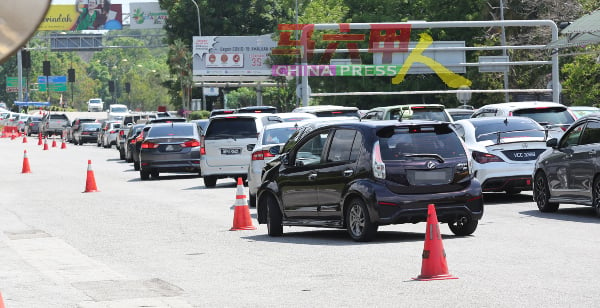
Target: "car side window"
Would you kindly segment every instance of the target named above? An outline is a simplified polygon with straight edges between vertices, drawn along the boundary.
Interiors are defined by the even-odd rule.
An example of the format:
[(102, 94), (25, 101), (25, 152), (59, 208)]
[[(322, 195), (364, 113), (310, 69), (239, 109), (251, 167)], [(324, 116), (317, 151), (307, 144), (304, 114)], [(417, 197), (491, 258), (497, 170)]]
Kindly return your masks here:
[(592, 121), (590, 121), (586, 126), (581, 137), (581, 141), (580, 142), (581, 145), (590, 144), (600, 143), (600, 122)]
[(296, 153), (295, 161), (297, 166), (300, 165), (300, 166), (315, 165), (321, 162), (322, 153), (330, 131), (326, 131), (320, 133), (313, 136), (304, 143), (300, 147)]
[(576, 127), (571, 130), (571, 131), (564, 135), (559, 146), (560, 147), (562, 148), (571, 146), (575, 146), (579, 144), (579, 140), (584, 128), (585, 124), (581, 124)]
[(464, 127), (460, 124), (455, 124), (457, 123), (453, 124), (454, 129), (459, 137), (463, 140), (465, 140), (465, 132)]
[(357, 132), (354, 130), (344, 129), (336, 130), (333, 136), (329, 152), (327, 156), (327, 162), (350, 161), (351, 152), (356, 134)]

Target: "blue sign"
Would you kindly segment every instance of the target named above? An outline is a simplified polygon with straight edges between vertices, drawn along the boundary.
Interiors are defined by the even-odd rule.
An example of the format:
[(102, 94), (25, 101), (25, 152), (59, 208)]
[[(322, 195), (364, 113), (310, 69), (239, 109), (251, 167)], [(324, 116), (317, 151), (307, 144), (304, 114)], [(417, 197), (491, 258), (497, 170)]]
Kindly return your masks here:
[[(58, 92), (62, 92), (66, 91), (67, 76), (48, 76), (48, 82), (49, 90), (51, 91)], [(39, 76), (38, 79), (38, 86), (39, 91), (46, 91), (46, 76)]]

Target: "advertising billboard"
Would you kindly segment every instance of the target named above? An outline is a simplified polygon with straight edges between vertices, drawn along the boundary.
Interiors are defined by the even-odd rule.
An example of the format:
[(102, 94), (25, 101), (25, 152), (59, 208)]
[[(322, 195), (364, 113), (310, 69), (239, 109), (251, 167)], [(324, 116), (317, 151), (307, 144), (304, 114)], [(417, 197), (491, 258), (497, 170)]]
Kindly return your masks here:
[(38, 31), (70, 31), (93, 30), (118, 30), (122, 29), (122, 4), (112, 4), (107, 0), (74, 0), (74, 5), (51, 5), (46, 15), (38, 28)]
[(138, 3), (130, 3), (130, 10), (131, 14), (130, 23), (130, 29), (151, 29), (162, 28), (164, 25), (168, 15), (166, 10), (162, 10), (158, 2), (142, 2)]

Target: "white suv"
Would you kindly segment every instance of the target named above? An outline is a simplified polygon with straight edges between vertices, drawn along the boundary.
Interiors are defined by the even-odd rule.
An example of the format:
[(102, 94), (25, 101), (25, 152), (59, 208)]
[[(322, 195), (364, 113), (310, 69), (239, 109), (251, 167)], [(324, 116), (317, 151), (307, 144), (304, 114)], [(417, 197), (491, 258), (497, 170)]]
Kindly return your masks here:
[(246, 182), (248, 169), (251, 159), (251, 153), (256, 143), (259, 134), (267, 124), (278, 123), (283, 122), (276, 114), (254, 113), (243, 113), (239, 114), (219, 115), (210, 118), (204, 134), (201, 138), (201, 145), (200, 150), (201, 158), (200, 162), (202, 174), (205, 186), (209, 188), (215, 187), (217, 179), (226, 178), (233, 178), (242, 177)]
[(471, 118), (475, 118), (495, 116), (497, 117), (518, 116), (531, 118), (543, 126), (548, 130), (549, 138), (560, 138), (566, 129), (574, 122), (576, 118), (566, 106), (558, 103), (542, 101), (531, 101), (527, 102), (512, 102), (486, 105), (475, 111)]

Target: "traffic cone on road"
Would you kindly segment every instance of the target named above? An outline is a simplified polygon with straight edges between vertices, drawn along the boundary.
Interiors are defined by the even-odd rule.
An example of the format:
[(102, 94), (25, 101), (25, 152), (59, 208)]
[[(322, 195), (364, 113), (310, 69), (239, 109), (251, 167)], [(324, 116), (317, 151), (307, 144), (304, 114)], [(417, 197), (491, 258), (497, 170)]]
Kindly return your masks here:
[(53, 136), (52, 140), (53, 138), (52, 143), (52, 147), (56, 147), (57, 145), (56, 140)]
[(0, 308), (5, 308), (4, 302), (1, 292), (0, 295)]
[(448, 273), (445, 250), (444, 250), (435, 208), (434, 204), (428, 204), (428, 214), (425, 239), (424, 248), (422, 256), (422, 265), (421, 274), (416, 278), (412, 278), (415, 280), (427, 281), (432, 280), (459, 279)]
[(244, 191), (243, 181), (241, 177), (238, 177), (237, 185), (237, 189), (236, 200), (234, 208), (234, 214), (233, 225), (230, 231), (245, 230), (253, 230), (257, 229), (253, 225), (248, 205)]
[(43, 143), (42, 138), (42, 134), (38, 133), (38, 145), (42, 145)]
[(23, 133), (22, 136), (22, 143), (27, 143), (28, 142), (27, 139), (26, 134)]
[(45, 138), (44, 141), (43, 150), (49, 150), (47, 142), (47, 138)]
[(64, 137), (62, 140), (61, 149), (66, 149), (66, 143)]
[(31, 173), (29, 162), (26, 149), (25, 151), (24, 149), (24, 155), (22, 167), (22, 173)]
[(16, 134), (13, 130), (11, 133), (11, 140), (15, 140), (16, 138)]
[(88, 160), (88, 167), (87, 172), (85, 192), (100, 192), (97, 188), (93, 170), (92, 171), (91, 160)]

